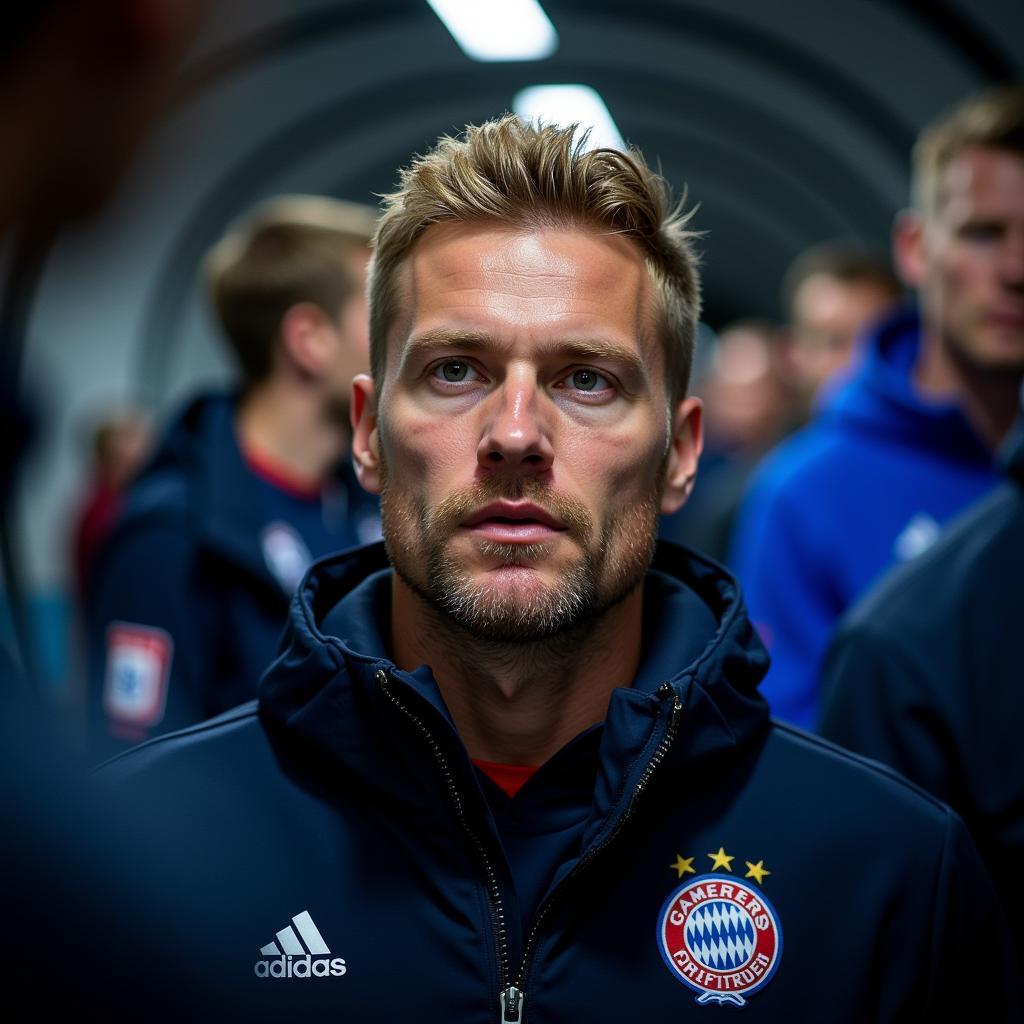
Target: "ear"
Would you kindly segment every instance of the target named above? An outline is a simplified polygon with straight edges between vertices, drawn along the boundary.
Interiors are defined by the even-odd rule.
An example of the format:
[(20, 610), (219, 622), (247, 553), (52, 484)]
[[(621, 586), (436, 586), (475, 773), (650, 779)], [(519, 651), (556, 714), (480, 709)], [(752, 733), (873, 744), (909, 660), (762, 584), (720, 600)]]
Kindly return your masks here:
[(353, 380), (352, 386), (351, 421), (353, 434), (352, 453), (356, 475), (362, 487), (371, 494), (379, 494), (381, 490), (380, 460), (375, 388), (373, 380), (369, 375), (359, 374)]
[(691, 493), (696, 477), (698, 462), (703, 446), (703, 409), (701, 400), (692, 395), (678, 402), (674, 409), (671, 426), (672, 434), (664, 489), (661, 501), (661, 514), (669, 515), (679, 510)]
[(894, 223), (892, 235), (893, 261), (898, 274), (906, 285), (911, 288), (918, 288), (924, 281), (927, 268), (927, 258), (925, 244), (925, 221), (917, 211), (903, 210), (897, 216)]
[(301, 302), (289, 308), (282, 318), (279, 332), (283, 349), (288, 359), (306, 375), (316, 378), (322, 377), (332, 367), (334, 351), (341, 342), (336, 328), (319, 306), (309, 302)]

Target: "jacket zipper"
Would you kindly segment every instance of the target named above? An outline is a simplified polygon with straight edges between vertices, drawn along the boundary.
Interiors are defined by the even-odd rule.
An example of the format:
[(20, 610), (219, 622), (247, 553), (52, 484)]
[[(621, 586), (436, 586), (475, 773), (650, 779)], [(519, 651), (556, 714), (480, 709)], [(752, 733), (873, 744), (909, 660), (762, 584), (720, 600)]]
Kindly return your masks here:
[[(519, 1016), (504, 1017), (501, 1024), (521, 1024), (523, 993), (536, 941), (547, 915), (568, 887), (570, 881), (579, 876), (595, 858), (615, 840), (633, 813), (639, 799), (650, 783), (651, 779), (664, 759), (675, 738), (679, 713), (682, 708), (682, 701), (673, 687), (667, 682), (658, 687), (657, 696), (661, 701), (671, 696), (672, 702), (668, 722), (664, 733), (635, 787), (628, 806), (610, 833), (598, 844), (590, 849), (584, 857), (580, 859), (558, 888), (537, 912), (525, 942), (519, 971), (514, 983), (504, 990), (511, 997), (515, 995), (519, 1010)], [(505, 1003), (503, 992), (503, 1008)]]
[(540, 908), (529, 931), (523, 950), (518, 975), (512, 983), (505, 985), (509, 975), (509, 952), (503, 905), (495, 871), (483, 843), (468, 821), (447, 758), (425, 723), (392, 692), (386, 672), (378, 669), (377, 679), (388, 699), (411, 720), (425, 738), (440, 768), (461, 825), (475, 847), (484, 870), (498, 952), (499, 980), (500, 1024), (521, 1024), (525, 1000), (524, 987), (537, 938), (544, 920), (571, 880), (578, 876), (595, 858), (615, 840), (633, 813), (639, 799), (665, 757), (674, 740), (682, 700), (670, 683), (663, 683), (657, 690), (658, 700), (673, 699), (668, 722), (664, 733), (635, 787), (628, 806), (610, 833), (580, 860), (554, 893)]
[[(416, 713), (410, 710), (392, 690), (387, 673), (379, 669), (376, 674), (379, 685), (386, 696), (414, 725), (423, 736), (440, 769), (459, 822), (475, 849), (483, 869), (487, 893), (490, 906), (498, 960), (499, 987), (502, 991), (502, 1014), (505, 1015), (505, 985), (510, 971), (507, 930), (504, 909), (496, 871), (483, 843), (468, 821), (448, 759), (428, 727)], [(505, 1019), (519, 1023), (521, 1019), (521, 1015)]]

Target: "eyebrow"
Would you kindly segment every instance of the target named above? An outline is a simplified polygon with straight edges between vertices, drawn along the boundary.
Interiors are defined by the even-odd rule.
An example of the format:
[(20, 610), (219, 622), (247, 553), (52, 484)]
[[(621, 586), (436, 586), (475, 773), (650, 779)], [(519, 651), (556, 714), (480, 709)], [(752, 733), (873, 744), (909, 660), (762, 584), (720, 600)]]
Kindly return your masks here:
[[(644, 361), (636, 352), (624, 346), (601, 339), (587, 338), (574, 339), (570, 338), (541, 344), (538, 349), (541, 357), (561, 356), (581, 361), (595, 360), (617, 363), (624, 366), (628, 372), (646, 380), (648, 375)], [(500, 352), (507, 351), (511, 346), (483, 333), (471, 331), (447, 330), (429, 331), (410, 339), (403, 353), (400, 366), (400, 372), (412, 357), (428, 357), (433, 352), (455, 348), (467, 352), (495, 351)]]

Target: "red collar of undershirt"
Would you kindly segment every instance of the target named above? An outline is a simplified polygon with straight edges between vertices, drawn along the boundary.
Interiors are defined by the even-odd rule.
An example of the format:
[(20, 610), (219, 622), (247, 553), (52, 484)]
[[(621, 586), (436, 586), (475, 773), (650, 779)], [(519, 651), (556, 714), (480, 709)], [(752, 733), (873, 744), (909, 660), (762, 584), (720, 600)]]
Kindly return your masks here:
[(522, 787), (537, 770), (539, 766), (502, 764), (473, 758), (473, 764), (478, 768), (512, 799)]
[(284, 493), (303, 500), (311, 501), (321, 499), (321, 485), (295, 474), (278, 462), (273, 461), (249, 448), (242, 448), (242, 454), (247, 467), (257, 476)]

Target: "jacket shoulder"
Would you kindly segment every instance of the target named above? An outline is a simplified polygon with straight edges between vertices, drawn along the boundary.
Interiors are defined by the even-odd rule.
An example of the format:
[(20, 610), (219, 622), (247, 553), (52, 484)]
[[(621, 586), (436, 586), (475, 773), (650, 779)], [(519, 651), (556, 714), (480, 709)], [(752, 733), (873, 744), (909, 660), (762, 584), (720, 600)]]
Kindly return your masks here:
[(222, 766), (230, 761), (239, 771), (253, 767), (269, 754), (269, 747), (258, 714), (258, 701), (252, 700), (206, 721), (159, 736), (119, 754), (100, 765), (94, 773), (101, 785), (145, 783), (147, 779), (164, 776), (185, 778), (192, 775), (212, 781), (220, 771), (211, 775), (207, 773), (210, 765)]
[(160, 522), (183, 523), (187, 521), (191, 500), (191, 486), (187, 475), (178, 467), (165, 467), (152, 473), (148, 473), (134, 482), (127, 492), (117, 523), (117, 530), (128, 529), (144, 524)]
[(922, 839), (932, 830), (935, 841), (942, 842), (950, 828), (960, 824), (958, 816), (945, 803), (886, 765), (784, 722), (773, 720), (769, 743), (775, 746), (774, 754), (785, 766), (785, 774), (791, 785), (804, 787), (808, 798), (826, 808), (826, 799), (840, 810), (845, 823), (856, 830), (866, 829), (868, 834), (884, 831), (887, 823), (899, 821), (901, 832), (918, 835)]

